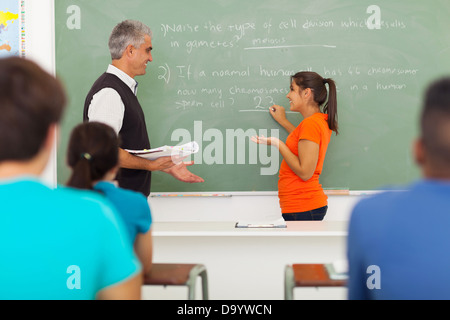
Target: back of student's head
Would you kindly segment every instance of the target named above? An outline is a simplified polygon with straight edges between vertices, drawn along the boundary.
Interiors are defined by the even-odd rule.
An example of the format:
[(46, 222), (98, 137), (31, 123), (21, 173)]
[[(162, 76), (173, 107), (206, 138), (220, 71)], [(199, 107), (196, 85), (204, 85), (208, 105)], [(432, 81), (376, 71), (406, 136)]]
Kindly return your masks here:
[(94, 182), (102, 179), (106, 173), (118, 165), (118, 156), (119, 140), (114, 130), (109, 126), (105, 124), (97, 122), (85, 122), (75, 127), (72, 132), (70, 137), (67, 154), (67, 161), (72, 170), (72, 174), (67, 183), (68, 186), (83, 189), (92, 189)]
[(54, 77), (33, 62), (22, 58), (13, 57), (0, 59), (0, 161), (10, 160), (17, 161), (29, 160), (38, 154), (46, 138), (51, 125), (59, 123), (66, 103), (65, 92), (61, 83)]
[(434, 166), (440, 168), (447, 168), (447, 172), (450, 165), (450, 77), (446, 77), (435, 81), (428, 88), (424, 100), (421, 121), (421, 131), (423, 144), (429, 158)]
[[(293, 80), (302, 91), (303, 89), (310, 88), (313, 94), (314, 100), (322, 110), (324, 113), (328, 114), (328, 124), (330, 129), (338, 133), (337, 108), (337, 91), (335, 82), (330, 78), (324, 78), (315, 72), (307, 71), (303, 71), (297, 73), (291, 77), (291, 83)], [(328, 84), (329, 90), (327, 91), (325, 84)]]

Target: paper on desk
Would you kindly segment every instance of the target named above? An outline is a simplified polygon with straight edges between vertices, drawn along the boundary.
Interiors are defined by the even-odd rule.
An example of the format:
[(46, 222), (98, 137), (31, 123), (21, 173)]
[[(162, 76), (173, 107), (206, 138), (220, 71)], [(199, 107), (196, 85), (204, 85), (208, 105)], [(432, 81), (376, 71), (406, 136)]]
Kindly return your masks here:
[(134, 150), (124, 149), (131, 154), (145, 158), (150, 160), (154, 160), (160, 157), (169, 156), (175, 159), (180, 159), (195, 153), (199, 152), (199, 146), (196, 141), (192, 141), (185, 144), (177, 146), (167, 146), (167, 145), (152, 149)]
[(325, 267), (329, 275), (330, 279), (336, 280), (340, 280), (347, 279), (348, 277), (348, 264), (347, 260), (338, 260), (331, 263), (325, 264)]
[(286, 223), (285, 221), (282, 217), (276, 220), (266, 221), (240, 221), (236, 223), (235, 228), (286, 228)]

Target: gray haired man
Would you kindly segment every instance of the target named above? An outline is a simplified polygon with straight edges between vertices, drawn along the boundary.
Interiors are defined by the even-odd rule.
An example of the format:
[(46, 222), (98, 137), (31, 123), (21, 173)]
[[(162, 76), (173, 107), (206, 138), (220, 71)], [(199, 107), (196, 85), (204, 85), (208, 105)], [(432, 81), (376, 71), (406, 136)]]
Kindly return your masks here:
[(137, 82), (133, 79), (137, 76), (146, 74), (147, 63), (152, 61), (152, 33), (149, 27), (139, 21), (125, 20), (115, 26), (110, 36), (109, 45), (112, 61), (106, 72), (97, 79), (86, 97), (83, 115), (83, 121), (96, 121), (108, 124), (116, 131), (121, 138), (122, 142), (119, 152), (119, 157), (121, 169), (118, 176), (119, 186), (125, 188), (137, 191), (149, 197), (151, 185), (151, 171), (162, 171), (170, 174), (178, 180), (189, 183), (204, 182), (202, 178), (190, 173), (187, 167), (194, 162), (182, 162), (178, 164), (173, 163), (171, 157), (162, 157), (155, 160), (149, 160), (129, 154), (125, 149), (150, 149), (150, 145), (143, 111), (137, 97)]

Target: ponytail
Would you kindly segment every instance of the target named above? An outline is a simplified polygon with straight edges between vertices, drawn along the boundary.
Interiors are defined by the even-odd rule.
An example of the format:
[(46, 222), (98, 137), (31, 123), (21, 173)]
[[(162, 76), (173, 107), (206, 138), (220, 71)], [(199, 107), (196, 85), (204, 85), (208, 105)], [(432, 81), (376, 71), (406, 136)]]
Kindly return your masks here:
[(328, 99), (326, 103), (323, 108), (323, 112), (328, 114), (328, 123), (330, 130), (335, 131), (336, 135), (338, 134), (337, 108), (337, 91), (335, 82), (331, 79), (327, 78), (329, 79), (324, 78), (322, 83), (328, 83), (329, 88), (328, 93)]
[[(302, 89), (310, 88), (314, 94), (314, 100), (322, 109), (324, 113), (328, 114), (328, 127), (338, 135), (337, 107), (337, 94), (336, 85), (333, 79), (327, 78), (323, 78), (315, 72), (306, 71), (302, 71), (297, 73), (291, 77), (291, 82), (293, 81)], [(328, 83), (329, 88), (328, 93), (325, 84)]]
[(66, 185), (70, 187), (81, 189), (88, 189), (93, 190), (93, 185), (92, 187), (93, 182), (91, 177), (91, 173), (90, 160), (85, 157), (86, 156), (81, 155), (77, 162), (71, 166), (72, 168), (72, 173)]
[(119, 162), (118, 154), (119, 146), (119, 140), (114, 130), (107, 125), (97, 122), (85, 122), (75, 127), (72, 131), (69, 141), (67, 153), (67, 162), (72, 171), (72, 173), (66, 185), (72, 187), (82, 189), (88, 189), (92, 190), (95, 182), (103, 179), (108, 171), (117, 166)]

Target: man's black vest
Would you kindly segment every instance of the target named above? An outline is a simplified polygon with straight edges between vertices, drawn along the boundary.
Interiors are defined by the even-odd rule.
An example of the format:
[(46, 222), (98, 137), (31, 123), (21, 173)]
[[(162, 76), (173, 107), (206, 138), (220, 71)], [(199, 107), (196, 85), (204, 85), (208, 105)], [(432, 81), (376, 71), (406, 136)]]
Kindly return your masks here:
[[(83, 113), (83, 121), (89, 121), (88, 114), (88, 109), (94, 95), (101, 90), (105, 88), (112, 88), (118, 92), (125, 106), (125, 109), (122, 127), (119, 133), (121, 141), (121, 148), (134, 150), (147, 149), (151, 149), (147, 131), (144, 114), (137, 98), (126, 84), (114, 74), (104, 73), (93, 85), (86, 98)], [(137, 170), (121, 168), (118, 175), (119, 186), (123, 188), (137, 191), (142, 193), (148, 197), (150, 193), (151, 181), (151, 172), (144, 170)]]

